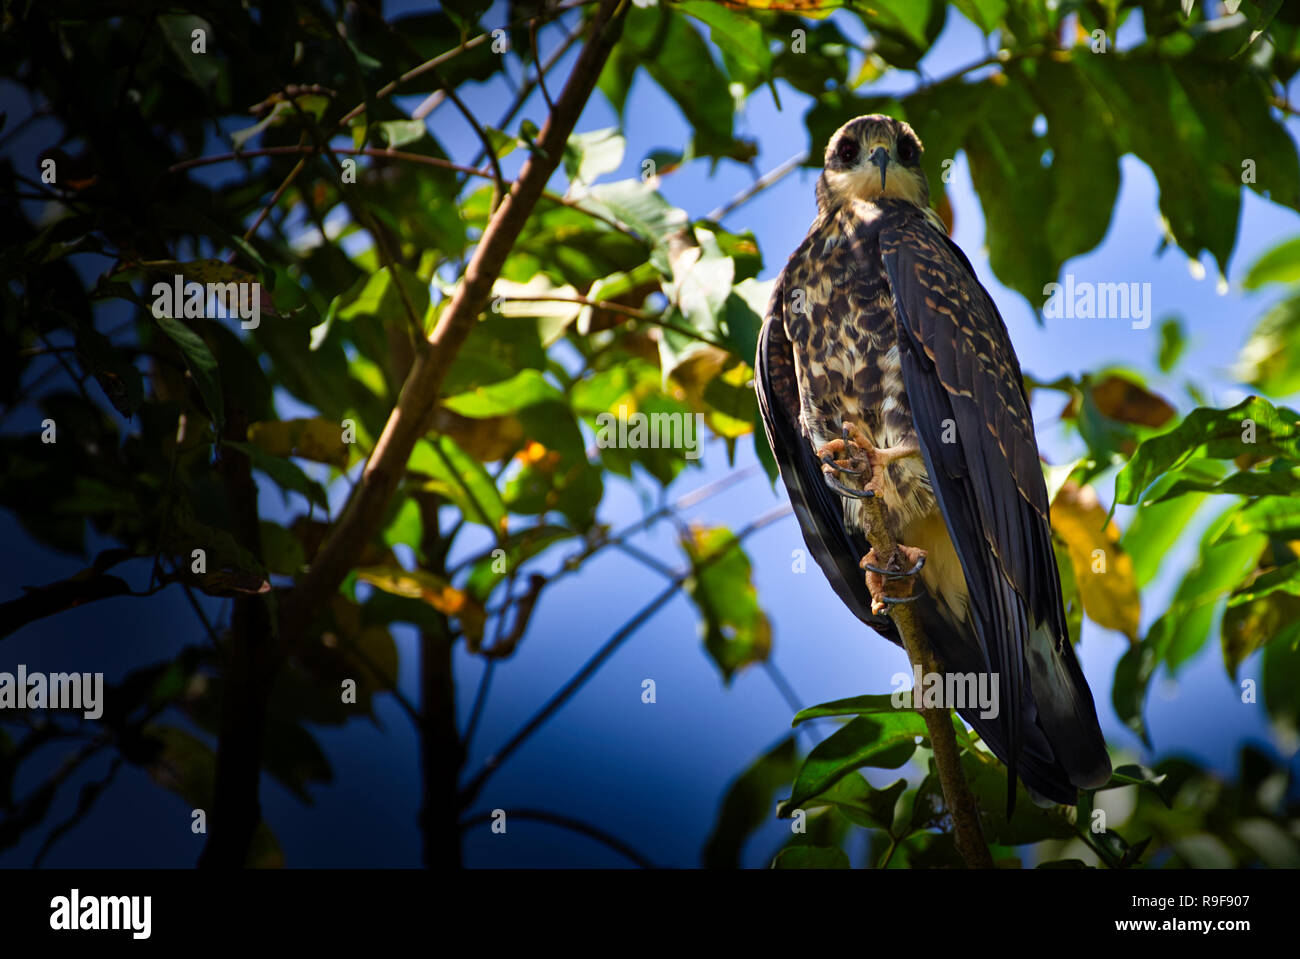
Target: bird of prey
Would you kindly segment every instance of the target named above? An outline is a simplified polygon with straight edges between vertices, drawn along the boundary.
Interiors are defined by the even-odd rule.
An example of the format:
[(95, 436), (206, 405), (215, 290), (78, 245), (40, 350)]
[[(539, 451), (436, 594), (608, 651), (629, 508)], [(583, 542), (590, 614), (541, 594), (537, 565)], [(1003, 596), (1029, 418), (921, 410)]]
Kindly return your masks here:
[[(908, 124), (880, 114), (851, 120), (832, 135), (816, 190), (819, 214), (776, 283), (759, 341), (755, 382), (766, 431), (807, 544), (842, 601), (863, 621), (897, 644), (901, 639), (888, 611), (899, 601), (913, 602), (918, 621), (945, 673), (988, 674), (998, 688), (998, 715), (983, 719), (976, 705), (958, 710), (1008, 768), (1008, 815), (1018, 776), (1036, 802), (1074, 804), (1078, 790), (1106, 783), (1112, 771), (1092, 698), (1069, 638), (1049, 523), (1049, 504), (1020, 367), (998, 309), (929, 203), (928, 181), (920, 165), (922, 144)], [(879, 568), (866, 535), (866, 497), (881, 496), (892, 534), (912, 569)], [(900, 601), (898, 578), (913, 595)]]

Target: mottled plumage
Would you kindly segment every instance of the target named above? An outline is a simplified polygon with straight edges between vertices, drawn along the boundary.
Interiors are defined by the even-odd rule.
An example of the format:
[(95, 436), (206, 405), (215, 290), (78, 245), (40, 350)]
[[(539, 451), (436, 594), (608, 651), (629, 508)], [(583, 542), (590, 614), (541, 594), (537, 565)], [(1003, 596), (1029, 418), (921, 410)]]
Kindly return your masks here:
[[(1022, 375), (1001, 316), (929, 204), (919, 141), (907, 124), (879, 115), (856, 118), (832, 136), (817, 189), (819, 215), (777, 282), (759, 343), (756, 383), (767, 432), (807, 542), (838, 594), (860, 619), (897, 643), (896, 628), (874, 603), (858, 563), (868, 551), (862, 496), (832, 490), (816, 452), (841, 437), (846, 423), (862, 432), (879, 464), (873, 485), (882, 497), (897, 541), (926, 551), (916, 609), (926, 636), (947, 671), (997, 675), (1000, 715), (982, 720), (975, 709), (960, 710), (996, 754), (1041, 798), (1073, 804), (1077, 788), (1101, 785), (1111, 771), (1090, 693), (1070, 644), (1051, 540), (1048, 501)], [(873, 476), (840, 476), (860, 489)]]

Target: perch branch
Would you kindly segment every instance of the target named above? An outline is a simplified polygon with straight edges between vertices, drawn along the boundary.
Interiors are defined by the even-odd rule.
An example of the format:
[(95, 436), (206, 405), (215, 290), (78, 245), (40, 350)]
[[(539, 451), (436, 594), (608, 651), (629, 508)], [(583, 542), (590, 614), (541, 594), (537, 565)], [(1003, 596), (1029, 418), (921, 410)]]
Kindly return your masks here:
[(492, 217), (456, 291), (408, 375), (400, 396), (340, 519), (320, 549), (307, 575), (283, 605), (282, 631), (290, 643), (305, 629), (315, 611), (336, 591), (364, 547), (378, 531), (416, 441), (426, 433), (446, 371), (489, 299), (494, 282), (563, 154), (564, 146), (591, 94), (607, 58), (618, 37), (626, 8), (616, 0), (603, 0), (590, 23), (590, 35), (538, 139), (539, 149), (530, 155), (505, 200)]
[[(955, 845), (967, 868), (993, 868), (993, 861), (980, 827), (977, 808), (962, 768), (949, 710), (945, 708), (918, 708), (927, 728), (946, 806), (953, 820)], [(911, 664), (925, 675), (941, 672), (941, 666), (921, 629), (911, 604), (896, 604), (891, 607), (891, 617), (898, 630)], [(878, 558), (886, 569), (900, 568), (897, 543), (890, 531), (881, 497), (865, 499), (867, 518), (866, 538), (874, 547)]]

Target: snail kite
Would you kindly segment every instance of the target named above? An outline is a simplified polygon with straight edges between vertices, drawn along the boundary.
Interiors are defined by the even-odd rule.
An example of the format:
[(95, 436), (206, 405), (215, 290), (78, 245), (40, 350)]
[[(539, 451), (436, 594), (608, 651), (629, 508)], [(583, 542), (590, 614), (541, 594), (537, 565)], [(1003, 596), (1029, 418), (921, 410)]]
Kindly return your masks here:
[[(988, 677), (999, 691), (997, 715), (983, 719), (976, 704), (958, 710), (1009, 769), (1009, 798), (1018, 775), (1038, 802), (1075, 803), (1078, 790), (1107, 782), (1110, 765), (1092, 697), (1069, 639), (1052, 543), (1047, 495), (1021, 370), (998, 310), (929, 203), (928, 183), (920, 164), (922, 144), (907, 123), (872, 114), (846, 123), (829, 142), (817, 188), (818, 216), (777, 282), (758, 344), (756, 386), (767, 433), (807, 544), (841, 599), (861, 620), (898, 644), (898, 631), (888, 614), (891, 602), (909, 601), (945, 673)], [(870, 554), (864, 498), (880, 495), (892, 533), (912, 568), (884, 570)], [(899, 600), (899, 578), (914, 591), (908, 600)]]

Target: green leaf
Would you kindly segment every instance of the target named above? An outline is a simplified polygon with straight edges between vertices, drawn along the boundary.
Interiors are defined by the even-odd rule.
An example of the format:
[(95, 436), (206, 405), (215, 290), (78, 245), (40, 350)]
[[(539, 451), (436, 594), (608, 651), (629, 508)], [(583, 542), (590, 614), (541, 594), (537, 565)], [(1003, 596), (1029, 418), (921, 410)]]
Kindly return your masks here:
[(813, 719), (831, 717), (896, 712), (907, 708), (894, 705), (894, 694), (869, 694), (834, 701), (801, 710), (795, 715), (791, 726), (796, 726), (803, 722)]
[(1151, 646), (1172, 671), (1186, 662), (1201, 648), (1208, 637), (1217, 605), (1255, 566), (1268, 539), (1263, 535), (1254, 534), (1212, 545), (1210, 539), (1203, 542), (1199, 559), (1180, 584), (1167, 610), (1149, 629), (1144, 644)]
[(1251, 602), (1265, 596), (1280, 592), (1295, 596), (1300, 596), (1300, 561), (1294, 561), (1263, 573), (1233, 595), (1229, 602), (1229, 606), (1236, 606)]
[(483, 465), (460, 449), (450, 437), (442, 436), (432, 440), (419, 440), (408, 464), (408, 470), (428, 476), (424, 488), (440, 494), (456, 505), (466, 520), (484, 525), (494, 532), (504, 531), (506, 523), (506, 509), (499, 490)]
[(762, 27), (757, 21), (737, 14), (720, 5), (702, 0), (685, 0), (674, 7), (710, 26), (710, 37), (720, 50), (732, 79), (742, 84), (748, 90), (752, 90), (766, 80), (771, 72), (772, 58)]
[[(1264, 496), (1290, 496), (1300, 492), (1300, 469), (1277, 468), (1261, 471), (1242, 471), (1232, 474), (1221, 480), (1187, 478), (1185, 470), (1165, 475), (1171, 480), (1163, 492), (1154, 493), (1146, 498), (1143, 505), (1143, 510), (1189, 493), (1199, 492), (1257, 497)], [(1153, 491), (1159, 490), (1161, 484), (1152, 487)]]
[(1095, 791), (1101, 791), (1129, 785), (1135, 785), (1152, 792), (1159, 797), (1166, 807), (1172, 808), (1173, 795), (1169, 785), (1169, 778), (1167, 773), (1158, 773), (1154, 770), (1138, 764), (1127, 764), (1115, 768), (1109, 781)]
[(157, 23), (168, 46), (176, 56), (191, 79), (200, 90), (208, 91), (222, 71), (218, 59), (205, 53), (194, 53), (193, 48), (193, 31), (201, 28), (206, 36), (212, 36), (212, 28), (209, 22), (193, 14), (162, 14), (157, 17)]
[(865, 766), (896, 768), (904, 763), (914, 752), (917, 738), (926, 735), (926, 727), (919, 714), (912, 712), (893, 712), (855, 718), (818, 745), (805, 760), (799, 771), (786, 807), (790, 810), (802, 807), (805, 803), (824, 792), (849, 773)]
[(753, 155), (740, 153), (733, 137), (733, 116), (735, 107), (726, 78), (711, 56), (708, 45), (690, 21), (672, 6), (664, 5), (648, 8), (633, 5), (627, 14), (620, 43), (616, 45), (597, 83), (621, 116), (635, 72), (643, 68), (678, 107), (693, 130), (695, 155), (747, 159)]
[(1004, 768), (985, 753), (979, 756), (964, 752), (960, 758), (975, 800), (985, 833), (992, 841), (1002, 845), (1013, 846), (1053, 839), (1073, 838), (1076, 834), (1074, 828), (1062, 813), (1059, 807), (1041, 807), (1032, 801), (1021, 783), (1017, 783), (1017, 797), (1015, 811), (1008, 821), (1006, 813), (1007, 780)]
[(1184, 352), (1187, 344), (1186, 333), (1181, 322), (1176, 318), (1169, 318), (1162, 321), (1159, 327), (1160, 342), (1157, 357), (1157, 366), (1162, 373), (1169, 373), (1177, 364)]
[(617, 128), (608, 128), (584, 133), (571, 135), (564, 151), (564, 166), (570, 180), (583, 185), (590, 185), (601, 175), (619, 169), (627, 142)]
[(780, 851), (773, 863), (773, 869), (850, 869), (848, 855), (841, 849), (810, 846), (791, 846)]
[(1274, 306), (1263, 316), (1240, 353), (1232, 374), (1243, 382), (1273, 396), (1286, 396), (1300, 390), (1300, 296), (1292, 296)]
[[(392, 268), (384, 267), (359, 280), (349, 289), (332, 300), (324, 324), (326, 328), (335, 321), (354, 322), (365, 319), (374, 319), (387, 326), (406, 326), (408, 322), (404, 291), (418, 322), (423, 321), (430, 302), (429, 285), (407, 267), (398, 266)], [(386, 340), (383, 346), (370, 345), (366, 352), (373, 359), (380, 359), (386, 352)], [(313, 349), (318, 346), (323, 334), (314, 334)], [(394, 279), (395, 275), (402, 286), (400, 290)]]
[(771, 751), (761, 756), (732, 783), (724, 796), (715, 825), (703, 849), (702, 863), (705, 868), (738, 868), (744, 843), (753, 832), (771, 819), (773, 807), (772, 798), (777, 788), (793, 780), (797, 757), (794, 736), (783, 738)]
[(726, 529), (693, 526), (683, 535), (682, 544), (691, 562), (694, 572), (685, 584), (686, 592), (699, 607), (702, 617), (701, 628), (706, 649), (728, 684), (738, 670), (767, 658), (771, 648), (771, 625), (758, 603), (749, 559), (732, 532)]
[[(854, 772), (843, 777), (820, 795), (805, 802), (803, 807), (812, 808), (825, 804), (830, 804), (851, 823), (862, 827), (888, 830), (893, 826), (898, 801), (907, 787), (907, 779), (900, 779), (883, 789), (874, 789), (860, 773)], [(787, 814), (787, 804), (783, 803), (778, 810), (779, 817)]]
[(204, 340), (182, 321), (165, 316), (154, 316), (155, 321), (180, 350), (198, 388), (217, 431), (224, 426), (224, 405), (216, 361)]
[(987, 36), (997, 29), (1006, 13), (1008, 5), (1007, 0), (952, 0), (954, 6)]
[(1242, 663), (1260, 648), (1274, 642), (1287, 646), (1293, 646), (1300, 637), (1300, 598), (1289, 591), (1276, 590), (1241, 601), (1236, 594), (1230, 599), (1221, 624), (1221, 644), (1225, 667), (1230, 677), (1236, 679)]
[(375, 125), (379, 132), (384, 146), (390, 149), (398, 149), (422, 139), (429, 133), (424, 120), (393, 120), (379, 123)]
[(252, 467), (265, 473), (283, 489), (287, 504), (289, 492), (296, 492), (303, 496), (309, 503), (328, 512), (329, 507), (327, 494), (319, 483), (309, 478), (303, 470), (290, 460), (269, 454), (249, 443), (226, 440), (222, 444), (244, 452), (250, 459)]
[(1300, 237), (1296, 237), (1272, 248), (1260, 256), (1249, 268), (1242, 284), (1245, 289), (1254, 290), (1271, 283), (1280, 283), (1289, 284), (1300, 280)]
[[(1224, 470), (1218, 462), (1195, 458), (1183, 469), (1163, 476), (1153, 484), (1141, 508), (1135, 511), (1129, 526), (1121, 538), (1121, 546), (1133, 560), (1135, 581), (1144, 587), (1154, 579), (1170, 550), (1183, 534), (1206, 498), (1203, 493), (1195, 492), (1195, 484), (1214, 485)], [(1182, 483), (1193, 484), (1176, 494), (1172, 491)]]
[(465, 585), (468, 591), (483, 603), (496, 586), (505, 580), (510, 570), (518, 569), (524, 562), (540, 554), (555, 544), (576, 535), (574, 531), (558, 525), (541, 524), (514, 531), (509, 534), (500, 554), (495, 550), (474, 564)]
[(1300, 202), (1300, 171), (1292, 138), (1271, 114), (1266, 98), (1259, 96), (1261, 79), (1252, 71), (1224, 66), (1208, 69), (1198, 57), (1166, 58), (1149, 51), (1074, 58), (1106, 103), (1120, 152), (1132, 152), (1152, 169), (1159, 186), (1159, 206), (1174, 240), (1193, 259), (1208, 250), (1216, 259), (1221, 273), (1225, 273), (1238, 229), (1244, 157), (1236, 144), (1251, 143), (1250, 159), (1256, 163), (1257, 181), (1250, 186), (1258, 193), (1293, 208)]
[(854, 5), (850, 8), (859, 17), (871, 36), (873, 46), (872, 53), (894, 67), (906, 70), (913, 70), (941, 32), (947, 12), (947, 4), (941, 0), (873, 0), (871, 4)]
[(326, 784), (333, 781), (332, 769), (315, 737), (299, 723), (272, 720), (267, 722), (262, 741), (261, 752), (262, 768), (305, 805), (312, 805), (313, 799), (308, 787), (312, 782)]
[(490, 126), (484, 125), (484, 132), (491, 145), (497, 158), (501, 159), (513, 152), (522, 142), (516, 137)]
[(537, 370), (526, 369), (507, 380), (480, 386), (471, 391), (447, 397), (443, 401), (443, 405), (461, 415), (477, 419), (508, 414), (540, 403), (555, 402), (564, 402), (564, 395)]
[(1297, 648), (1297, 636), (1290, 630), (1287, 637), (1268, 644), (1264, 650), (1262, 691), (1269, 718), (1285, 739), (1295, 742), (1300, 729), (1300, 652)]
[[(1106, 116), (1106, 106), (1089, 83), (1073, 65), (1044, 58), (1036, 62), (1038, 99), (1047, 121), (1046, 143), (1052, 154), (1048, 171), (1051, 181), (1051, 198), (1042, 227), (1054, 261), (1053, 279), (1063, 262), (1098, 245), (1105, 237), (1119, 189), (1119, 157)], [(1087, 181), (1087, 191), (1076, 190), (1072, 185)]]
[[(815, 22), (784, 16), (777, 21), (784, 41), (771, 64), (773, 77), (783, 79), (800, 92), (816, 97), (825, 93), (828, 80), (840, 83), (847, 81), (849, 70), (848, 50), (852, 45), (832, 19)], [(803, 49), (796, 51), (793, 34), (794, 29), (804, 30)]]
[(1230, 409), (1198, 408), (1187, 415), (1176, 428), (1143, 441), (1116, 478), (1115, 503), (1133, 504), (1158, 476), (1184, 461), (1203, 446), (1209, 458), (1230, 459), (1245, 455), (1261, 457), (1278, 455), (1300, 460), (1300, 424), (1292, 411), (1274, 406), (1260, 397), (1250, 397)]
[(296, 536), (279, 524), (264, 520), (259, 523), (263, 560), (268, 572), (291, 576), (296, 575), (307, 565), (302, 544)]
[[(1270, 496), (1247, 503), (1232, 512), (1214, 542), (1219, 543), (1255, 533), (1284, 534), (1293, 534), (1300, 529), (1300, 500), (1290, 498), (1287, 494), (1294, 491), (1294, 479), (1281, 496)], [(1278, 474), (1257, 474), (1264, 476), (1290, 477), (1286, 473)]]
[[(987, 102), (964, 140), (972, 178), (985, 212), (990, 264), (1001, 280), (1021, 293), (1037, 309), (1044, 301), (1047, 285), (1055, 281), (1063, 261), (1096, 246), (1105, 235), (1118, 187), (1118, 153), (1104, 118), (1104, 105), (1072, 65), (1037, 60), (1033, 77), (1028, 69), (1011, 71), (1016, 82), (997, 84), (987, 81), (979, 85)], [(1069, 185), (1086, 176), (1098, 191), (1085, 197)], [(1039, 137), (1032, 130), (1040, 112), (1048, 118), (1047, 136)], [(1036, 100), (1030, 91), (1042, 88), (1043, 94)]]
[(624, 225), (652, 244), (661, 252), (662, 262), (661, 273), (669, 273), (666, 241), (669, 236), (687, 227), (689, 220), (684, 211), (671, 205), (659, 192), (640, 180), (633, 179), (601, 184), (593, 187), (579, 201), (580, 208), (591, 209)]
[(1149, 642), (1131, 644), (1116, 666), (1112, 687), (1112, 703), (1118, 716), (1125, 725), (1138, 735), (1147, 747), (1152, 748), (1143, 715), (1143, 710), (1147, 687), (1160, 661), (1156, 651)]

